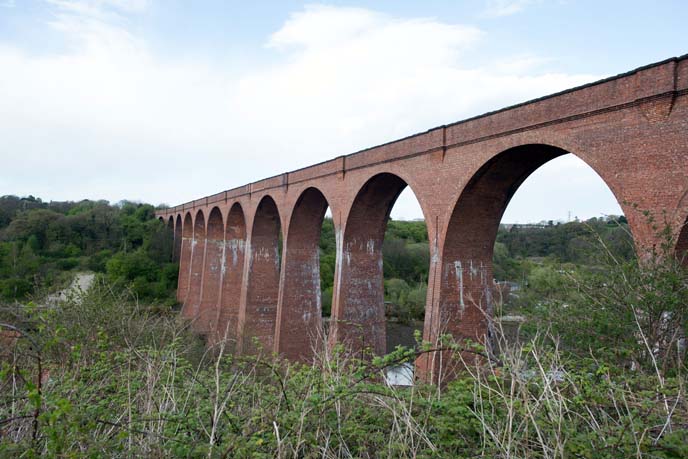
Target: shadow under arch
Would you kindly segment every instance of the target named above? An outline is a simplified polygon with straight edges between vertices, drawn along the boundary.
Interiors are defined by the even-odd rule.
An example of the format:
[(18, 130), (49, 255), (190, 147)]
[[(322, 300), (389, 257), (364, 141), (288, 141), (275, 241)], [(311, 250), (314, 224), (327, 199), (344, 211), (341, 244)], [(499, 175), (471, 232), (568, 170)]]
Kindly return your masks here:
[(195, 325), (196, 330), (203, 334), (208, 334), (215, 326), (220, 289), (224, 240), (224, 225), (222, 213), (218, 207), (213, 207), (208, 217), (206, 235), (201, 297), (198, 316)]
[(173, 257), (175, 261), (179, 261), (181, 252), (182, 240), (182, 219), (181, 215), (177, 215), (177, 216), (174, 228), (174, 244)]
[(181, 234), (180, 243), (180, 260), (178, 280), (177, 299), (178, 302), (184, 304), (188, 295), (189, 285), (189, 275), (191, 267), (191, 258), (193, 239), (193, 219), (190, 212), (186, 212), (182, 226), (181, 215), (178, 216), (179, 230)]
[(258, 351), (255, 340), (261, 349), (269, 352), (273, 351), (279, 289), (280, 265), (280, 240), (281, 228), (280, 215), (276, 204), (272, 197), (267, 195), (262, 198), (257, 207), (249, 239), (248, 272), (246, 299), (243, 320), (240, 324), (242, 338), (241, 351), (245, 353), (254, 353)]
[(191, 262), (189, 276), (189, 285), (187, 297), (183, 307), (183, 316), (190, 319), (198, 319), (201, 297), (206, 241), (206, 222), (203, 210), (199, 209), (194, 219), (193, 232), (193, 238), (191, 246)]
[(226, 220), (224, 238), (224, 246), (220, 297), (216, 323), (216, 340), (223, 340), (234, 347), (236, 344), (242, 285), (244, 272), (244, 260), (246, 236), (246, 223), (243, 209), (239, 203), (234, 203), (230, 209)]
[(358, 191), (347, 218), (339, 252), (337, 267), (335, 295), (333, 302), (331, 330), (328, 338), (329, 344), (342, 343), (350, 349), (356, 351), (370, 350), (378, 356), (387, 353), (387, 337), (384, 296), (384, 280), (382, 246), (391, 210), (402, 191), (409, 186), (407, 182), (396, 174), (385, 172), (371, 177)]
[(688, 215), (680, 230), (676, 244), (675, 253), (677, 257), (681, 263), (684, 267), (688, 268)]
[(175, 243), (174, 234), (174, 218), (170, 215), (165, 226), (165, 251), (169, 251), (168, 254), (168, 261), (174, 261), (174, 247)]
[(322, 321), (322, 306), (320, 276), (320, 254), (319, 245), (324, 217), (329, 204), (321, 191), (313, 187), (308, 187), (299, 197), (293, 209), (284, 244), (283, 281), (277, 315), (276, 345), (275, 350), (291, 360), (308, 360), (324, 341)]
[(489, 321), (492, 314), (492, 291), (493, 285), (492, 260), (495, 241), (501, 219), (511, 199), (523, 182), (536, 170), (547, 162), (570, 152), (554, 146), (541, 144), (529, 144), (508, 149), (494, 156), (479, 169), (464, 188), (453, 209), (448, 223), (442, 248), (439, 304), (437, 308), (429, 308), (426, 314), (426, 323), (430, 324), (430, 333), (426, 333), (426, 338), (433, 342), (442, 334), (448, 333), (459, 339), (469, 339), (483, 343), (489, 338)]

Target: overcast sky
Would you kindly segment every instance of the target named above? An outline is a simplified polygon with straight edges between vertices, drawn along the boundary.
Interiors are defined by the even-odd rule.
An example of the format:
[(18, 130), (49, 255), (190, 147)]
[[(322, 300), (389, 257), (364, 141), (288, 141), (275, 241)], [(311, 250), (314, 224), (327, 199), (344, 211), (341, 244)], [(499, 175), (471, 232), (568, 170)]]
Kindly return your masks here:
[[(156, 0), (0, 0), (0, 194), (33, 195), (47, 200), (124, 199), (176, 204), (395, 139), (688, 52), (688, 2), (541, 0), (402, 1), (302, 3), (294, 1)], [(522, 186), (508, 209), (503, 221), (520, 222), (595, 216), (620, 213), (616, 201), (595, 173), (571, 154), (543, 166)], [(416, 218), (421, 216), (412, 196), (405, 192), (392, 213), (394, 218)]]

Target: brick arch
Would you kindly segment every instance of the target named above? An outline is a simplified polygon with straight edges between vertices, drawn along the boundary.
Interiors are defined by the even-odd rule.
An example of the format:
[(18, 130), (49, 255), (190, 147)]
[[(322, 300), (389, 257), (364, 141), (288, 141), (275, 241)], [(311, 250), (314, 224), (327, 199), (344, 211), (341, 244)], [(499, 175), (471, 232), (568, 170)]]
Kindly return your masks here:
[(198, 331), (205, 334), (209, 333), (215, 326), (221, 281), (222, 273), (222, 262), (224, 255), (224, 221), (222, 213), (218, 207), (213, 207), (209, 213), (206, 232), (205, 251), (203, 270), (201, 298), (198, 317), (195, 326)]
[(194, 220), (193, 233), (193, 238), (191, 248), (191, 259), (189, 277), (189, 288), (186, 300), (183, 307), (183, 316), (187, 318), (198, 320), (201, 299), (205, 253), (206, 241), (206, 219), (203, 210), (199, 209), (196, 213)]
[(222, 266), (222, 278), (216, 330), (218, 340), (225, 340), (231, 344), (235, 344), (237, 337), (237, 330), (243, 278), (245, 246), (247, 234), (245, 216), (241, 204), (237, 202), (232, 205), (228, 213), (225, 226), (224, 243), (224, 258)]
[(187, 212), (184, 217), (183, 224), (181, 219), (181, 215), (178, 216), (178, 221), (181, 234), (180, 251), (180, 266), (178, 278), (177, 302), (184, 304), (188, 295), (190, 274), (190, 264), (192, 257), (193, 235), (193, 218), (190, 212)]
[(349, 211), (341, 241), (340, 257), (337, 261), (336, 288), (333, 303), (331, 332), (329, 337), (330, 343), (341, 342), (353, 350), (369, 349), (378, 355), (386, 353), (386, 325), (384, 301), (382, 246), (387, 223), (391, 210), (399, 195), (408, 185), (406, 181), (396, 174), (384, 172), (371, 177), (359, 190)]
[[(405, 190), (409, 187), (417, 201), (427, 226), (429, 230), (432, 222), (430, 210), (433, 206), (432, 192), (427, 187), (428, 180), (424, 175), (417, 170), (418, 164), (399, 165), (389, 164), (385, 164), (375, 168), (374, 172), (370, 174), (365, 174), (362, 178), (358, 177), (349, 186), (356, 191), (356, 195), (349, 201), (349, 206), (343, 205), (339, 205), (340, 212), (335, 212), (338, 202), (333, 200), (331, 208), (333, 216), (338, 213), (342, 216), (342, 233), (344, 230), (348, 217), (353, 210), (356, 198), (365, 187), (378, 176), (395, 176), (406, 184), (397, 197)], [(396, 201), (396, 197), (392, 203), (392, 208)]]
[(527, 144), (507, 149), (492, 157), (479, 168), (462, 190), (453, 208), (446, 227), (441, 252), (440, 278), (438, 307), (426, 309), (426, 339), (435, 340), (438, 334), (449, 333), (458, 338), (469, 338), (483, 343), (488, 332), (488, 318), (491, 312), (492, 262), (494, 243), (501, 218), (509, 202), (522, 183), (536, 170), (547, 162), (570, 152), (556, 146), (541, 144)]
[(176, 218), (174, 229), (174, 246), (173, 257), (175, 261), (179, 261), (180, 257), (182, 241), (182, 218), (179, 213)]
[(249, 238), (248, 261), (246, 295), (243, 317), (240, 317), (241, 351), (251, 353), (258, 350), (254, 344), (254, 338), (258, 341), (263, 350), (269, 352), (273, 351), (277, 307), (279, 292), (280, 266), (280, 241), (281, 227), (280, 214), (275, 200), (271, 196), (267, 195), (261, 199), (256, 209)]
[(185, 237), (192, 238), (193, 236), (193, 217), (190, 211), (188, 211), (185, 215), (183, 223), (183, 236)]
[(323, 340), (320, 276), (319, 244), (324, 216), (329, 205), (323, 193), (315, 187), (309, 187), (301, 193), (294, 206), (286, 234), (283, 266), (282, 285), (277, 316), (277, 326), (275, 340), (275, 350), (291, 359), (305, 360), (312, 356), (312, 349), (317, 348)]

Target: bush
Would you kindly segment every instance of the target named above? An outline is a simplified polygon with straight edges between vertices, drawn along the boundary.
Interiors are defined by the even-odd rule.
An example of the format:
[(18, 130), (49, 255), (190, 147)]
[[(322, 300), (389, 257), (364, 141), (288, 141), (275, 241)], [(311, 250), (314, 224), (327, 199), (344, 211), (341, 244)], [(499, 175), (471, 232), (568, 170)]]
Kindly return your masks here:
[(519, 298), (524, 313), (530, 318), (529, 329), (534, 330), (549, 329), (560, 338), (565, 349), (585, 357), (592, 351), (622, 365), (640, 365), (650, 369), (657, 363), (665, 372), (683, 365), (685, 354), (681, 349), (688, 323), (688, 273), (672, 255), (654, 256), (641, 262), (635, 260), (621, 261), (611, 257), (603, 270), (572, 269), (556, 270), (546, 266), (534, 268), (529, 279), (528, 290)]
[[(476, 457), (577, 457), (599, 458), (641, 457), (679, 458), (686, 456), (688, 409), (683, 372), (668, 377), (654, 370), (632, 370), (595, 356), (584, 358), (562, 349), (556, 336), (538, 334), (530, 342), (509, 346), (502, 341), (498, 360), (486, 358), (464, 362), (464, 372), (442, 389), (418, 381), (413, 389), (388, 387), (381, 376), (386, 368), (415, 360), (419, 352), (432, 351), (427, 342), (417, 352), (401, 348), (384, 357), (358, 360), (339, 347), (319, 354), (307, 365), (292, 363), (264, 354), (252, 356), (229, 356), (221, 343), (206, 351), (179, 316), (164, 311), (143, 307), (126, 294), (118, 294), (107, 284), (96, 283), (95, 289), (79, 300), (73, 298), (53, 308), (27, 307), (20, 317), (5, 316), (24, 325), (24, 338), (16, 339), (1, 352), (0, 389), (0, 456), (51, 457), (265, 457), (306, 458), (397, 457), (401, 458)], [(444, 339), (445, 346), (461, 350), (457, 344)]]
[(89, 269), (95, 272), (102, 273), (106, 272), (106, 265), (108, 260), (112, 258), (113, 253), (110, 249), (106, 249), (98, 252), (89, 258), (88, 265)]
[(64, 259), (59, 259), (57, 262), (57, 266), (59, 269), (64, 271), (71, 270), (79, 266), (80, 262), (81, 261), (77, 258), (62, 258)]

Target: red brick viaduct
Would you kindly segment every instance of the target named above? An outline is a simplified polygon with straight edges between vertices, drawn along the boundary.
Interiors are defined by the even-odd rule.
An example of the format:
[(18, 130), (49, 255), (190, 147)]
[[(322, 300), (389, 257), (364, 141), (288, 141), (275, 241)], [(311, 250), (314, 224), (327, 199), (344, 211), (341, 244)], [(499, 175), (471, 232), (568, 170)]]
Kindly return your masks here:
[[(338, 243), (329, 344), (340, 342), (355, 349), (368, 347), (377, 353), (385, 353), (385, 321), (383, 297), (382, 244), (389, 212), (402, 190), (409, 185), (422, 208), (429, 236), (430, 262), (423, 339), (434, 343), (443, 333), (484, 341), (489, 327), (492, 251), (499, 223), (507, 204), (521, 183), (542, 164), (570, 151), (594, 169), (613, 192), (628, 219), (637, 249), (647, 249), (659, 243), (657, 232), (639, 209), (650, 211), (658, 222), (665, 218), (674, 233), (676, 251), (688, 251), (688, 55), (641, 67), (628, 73), (445, 126), (166, 209), (156, 214), (174, 230), (175, 254), (180, 263), (177, 297), (183, 304), (182, 315), (193, 319), (198, 331), (215, 337), (226, 336), (236, 343), (236, 352), (253, 352), (256, 343), (292, 359), (309, 359), (322, 334), (318, 241), (326, 208), (330, 207)], [(418, 361), (418, 369), (426, 375), (438, 370), (438, 356)]]

